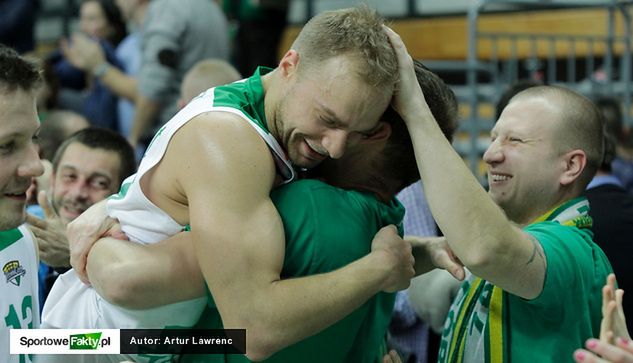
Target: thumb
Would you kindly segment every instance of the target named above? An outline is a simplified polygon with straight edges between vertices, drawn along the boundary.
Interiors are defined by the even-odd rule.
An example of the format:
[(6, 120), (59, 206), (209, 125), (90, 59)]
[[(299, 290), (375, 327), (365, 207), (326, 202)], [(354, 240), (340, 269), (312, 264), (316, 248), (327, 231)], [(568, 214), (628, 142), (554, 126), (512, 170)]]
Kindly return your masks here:
[(46, 191), (40, 191), (38, 194), (37, 198), (39, 206), (41, 207), (44, 213), (45, 218), (48, 219), (52, 219), (57, 218), (57, 215), (52, 206), (48, 198), (47, 193)]

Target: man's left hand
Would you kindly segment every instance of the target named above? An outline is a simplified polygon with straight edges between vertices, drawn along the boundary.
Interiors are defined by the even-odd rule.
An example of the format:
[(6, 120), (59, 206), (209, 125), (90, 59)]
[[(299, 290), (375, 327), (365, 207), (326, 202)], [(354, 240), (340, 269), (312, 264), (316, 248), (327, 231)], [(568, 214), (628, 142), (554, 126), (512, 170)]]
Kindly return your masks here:
[(39, 249), (40, 257), (45, 263), (52, 267), (70, 267), (70, 254), (68, 240), (66, 236), (66, 227), (54, 210), (48, 199), (45, 191), (40, 191), (37, 198), (39, 204), (43, 211), (45, 216), (44, 220), (28, 214), (26, 222), (30, 225), (31, 230), (37, 239)]
[(416, 275), (427, 272), (433, 268), (437, 268), (444, 269), (449, 272), (457, 279), (461, 281), (465, 278), (465, 271), (462, 263), (453, 252), (450, 248), (444, 237), (431, 237), (405, 236), (405, 240), (411, 244), (413, 249), (413, 253), (416, 260)]

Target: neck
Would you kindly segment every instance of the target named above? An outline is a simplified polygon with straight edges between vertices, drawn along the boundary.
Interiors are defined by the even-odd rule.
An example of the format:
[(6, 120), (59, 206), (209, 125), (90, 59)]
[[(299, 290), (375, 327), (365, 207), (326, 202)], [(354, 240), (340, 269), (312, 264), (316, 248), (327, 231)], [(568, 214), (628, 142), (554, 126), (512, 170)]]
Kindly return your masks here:
[(274, 90), (280, 88), (275, 86), (277, 73), (276, 69), (261, 77), (262, 86), (264, 90), (264, 110), (269, 130), (272, 135), (275, 139), (280, 140), (281, 136), (279, 133), (279, 129), (276, 118), (277, 109), (279, 104), (278, 99), (279, 95)]
[(549, 203), (544, 203), (539, 207), (534, 207), (529, 210), (521, 212), (520, 211), (516, 213), (506, 212), (509, 219), (521, 227), (524, 227), (530, 224), (534, 223), (535, 220), (551, 210), (556, 207), (569, 200), (576, 198), (580, 194), (568, 192), (566, 193), (560, 194), (557, 198), (553, 198)]

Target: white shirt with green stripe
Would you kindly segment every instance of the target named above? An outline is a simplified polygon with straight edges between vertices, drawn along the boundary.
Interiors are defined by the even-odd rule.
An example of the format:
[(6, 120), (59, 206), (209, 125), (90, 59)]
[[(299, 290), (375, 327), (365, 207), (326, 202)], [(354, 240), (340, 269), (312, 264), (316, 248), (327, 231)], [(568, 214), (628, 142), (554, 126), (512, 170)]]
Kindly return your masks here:
[[(264, 92), (261, 82), (260, 75), (269, 70), (260, 67), (254, 76), (231, 84), (209, 89), (194, 99), (157, 132), (149, 146), (136, 174), (129, 177), (124, 181), (118, 194), (109, 198), (107, 202), (108, 214), (119, 221), (123, 231), (131, 241), (143, 244), (152, 244), (166, 239), (184, 230), (186, 226), (179, 224), (170, 216), (151, 202), (142, 191), (139, 180), (163, 158), (172, 137), (181, 127), (198, 115), (209, 112), (227, 112), (237, 115), (255, 129), (267, 144), (274, 157), (278, 171), (285, 182), (291, 181), (295, 175), (290, 162), (282, 148), (267, 129), (264, 110)], [(47, 299), (43, 312), (43, 328), (118, 328), (133, 329), (138, 328), (191, 327), (197, 322), (207, 302), (206, 297), (181, 302), (145, 310), (129, 310), (111, 304), (99, 296), (95, 290), (81, 283), (74, 271), (70, 270), (58, 278)], [(46, 362), (56, 362), (54, 357), (47, 357)], [(91, 362), (90, 357), (86, 356), (81, 362)], [(121, 361), (121, 357), (113, 357), (112, 361)], [(146, 361), (136, 355), (135, 361)]]
[(9, 329), (39, 328), (38, 267), (34, 238), (30, 231), (23, 225), (17, 228), (5, 231), (0, 231), (0, 266), (3, 274), (0, 284), (0, 329), (0, 362), (15, 363), (31, 362), (33, 358), (28, 355), (9, 355)]

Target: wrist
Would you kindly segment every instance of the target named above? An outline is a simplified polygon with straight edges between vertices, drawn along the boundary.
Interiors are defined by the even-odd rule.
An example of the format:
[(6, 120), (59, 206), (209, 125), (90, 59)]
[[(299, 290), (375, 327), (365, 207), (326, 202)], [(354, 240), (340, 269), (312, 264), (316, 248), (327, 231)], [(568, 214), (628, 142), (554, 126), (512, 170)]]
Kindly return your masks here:
[(105, 62), (100, 63), (91, 69), (92, 76), (98, 79), (102, 78), (109, 70), (111, 66), (109, 63), (104, 61)]

